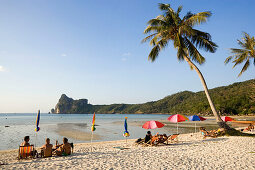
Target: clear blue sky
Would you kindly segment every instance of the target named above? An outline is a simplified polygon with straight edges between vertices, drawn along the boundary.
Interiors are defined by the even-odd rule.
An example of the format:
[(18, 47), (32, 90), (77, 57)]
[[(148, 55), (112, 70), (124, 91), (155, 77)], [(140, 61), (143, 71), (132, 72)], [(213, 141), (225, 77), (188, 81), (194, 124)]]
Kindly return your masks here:
[(254, 78), (255, 69), (253, 65), (239, 79), (237, 76), (241, 68), (232, 69), (232, 64), (225, 66), (224, 61), (230, 54), (228, 48), (238, 47), (236, 42), (242, 35), (242, 31), (247, 31), (250, 35), (255, 36), (254, 8), (255, 0), (193, 0), (163, 0), (159, 1), (151, 0), (41, 0), (1, 0), (0, 11), (0, 113), (15, 112), (36, 112), (39, 108), (43, 112), (47, 112), (55, 106), (61, 94), (65, 93), (74, 99), (87, 98), (93, 104), (130, 103), (140, 103), (160, 99), (168, 95), (184, 90), (195, 91), (203, 90), (201, 83), (195, 71), (191, 71), (187, 63), (177, 61), (176, 50), (170, 45), (168, 49), (161, 53), (156, 62), (150, 63), (147, 59), (150, 48), (148, 44), (141, 44), (141, 40), (146, 36), (142, 33), (148, 20), (160, 14), (157, 3), (170, 3), (175, 10), (179, 5), (183, 5), (183, 14), (190, 10), (195, 13), (210, 10), (213, 14), (208, 23), (201, 25), (199, 29), (209, 32), (214, 40), (219, 46), (217, 52), (213, 54), (202, 52), (206, 58), (206, 63), (199, 67), (204, 75), (209, 88), (225, 85)]

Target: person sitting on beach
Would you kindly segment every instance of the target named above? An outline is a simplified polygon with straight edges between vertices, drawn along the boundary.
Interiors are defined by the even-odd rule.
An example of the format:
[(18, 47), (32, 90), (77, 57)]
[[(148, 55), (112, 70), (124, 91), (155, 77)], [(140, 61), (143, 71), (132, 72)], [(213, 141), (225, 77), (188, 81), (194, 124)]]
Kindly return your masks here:
[(21, 146), (30, 146), (29, 142), (30, 138), (29, 136), (25, 136), (24, 138), (24, 142), (21, 143)]
[(64, 137), (63, 140), (63, 144), (61, 145), (56, 146), (57, 149), (56, 149), (55, 153), (59, 156), (65, 155), (64, 156), (72, 154), (71, 153), (71, 145), (72, 144), (68, 143), (68, 139)]
[(144, 142), (147, 143), (151, 140), (152, 136), (150, 131), (147, 131), (147, 133), (144, 139)]
[(48, 137), (46, 140), (46, 143), (41, 147), (42, 151), (41, 153), (43, 157), (51, 157), (52, 155), (52, 149), (53, 145), (51, 143), (50, 145), (50, 140)]

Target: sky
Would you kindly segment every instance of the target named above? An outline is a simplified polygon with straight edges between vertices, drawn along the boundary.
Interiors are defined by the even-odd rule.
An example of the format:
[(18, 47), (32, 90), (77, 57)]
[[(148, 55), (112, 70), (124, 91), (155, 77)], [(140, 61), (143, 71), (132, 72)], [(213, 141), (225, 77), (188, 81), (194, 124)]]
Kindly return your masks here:
[(232, 69), (233, 64), (224, 65), (224, 61), (230, 54), (229, 48), (238, 48), (237, 39), (241, 38), (243, 30), (255, 37), (254, 8), (255, 4), (254, 0), (169, 0), (47, 0), (0, 0), (0, 113), (33, 113), (39, 109), (43, 112), (49, 112), (56, 104), (62, 93), (75, 99), (87, 98), (91, 104), (134, 103), (141, 103), (157, 100), (174, 93), (186, 90), (197, 92), (203, 90), (200, 80), (196, 72), (191, 70), (187, 63), (178, 61), (172, 43), (161, 53), (156, 61), (152, 63), (147, 59), (151, 48), (148, 43), (140, 43), (145, 36), (143, 32), (149, 20), (161, 14), (157, 3), (169, 3), (176, 10), (179, 5), (183, 5), (182, 17), (189, 11), (196, 13), (210, 10), (213, 14), (208, 22), (196, 28), (210, 33), (214, 42), (219, 46), (216, 53), (201, 52), (206, 59), (206, 63), (198, 67), (203, 74), (209, 88), (228, 85), (233, 83), (255, 78), (255, 69), (253, 64), (241, 77), (237, 77), (242, 66)]

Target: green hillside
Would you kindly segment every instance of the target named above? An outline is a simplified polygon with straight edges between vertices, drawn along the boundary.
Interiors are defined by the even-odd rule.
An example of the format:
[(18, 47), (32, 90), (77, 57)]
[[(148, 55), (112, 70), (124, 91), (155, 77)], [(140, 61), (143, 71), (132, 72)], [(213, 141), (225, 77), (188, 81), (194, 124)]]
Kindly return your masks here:
[[(189, 91), (184, 91), (166, 97), (160, 100), (146, 103), (142, 104), (123, 104), (101, 105), (89, 105), (91, 104), (83, 105), (77, 103), (75, 99), (73, 103), (70, 108), (79, 108), (74, 111), (69, 111), (68, 109), (63, 112), (60, 111), (59, 113), (90, 113), (94, 112), (99, 113), (162, 113), (173, 114), (177, 113), (190, 114), (197, 114), (208, 115), (212, 114), (209, 104), (205, 95), (204, 91), (194, 93)], [(212, 99), (218, 111), (222, 114), (235, 114), (233, 115), (241, 114), (239, 115), (248, 114), (255, 114), (255, 79), (253, 79), (248, 81), (237, 83), (227, 86), (220, 87), (209, 90)], [(58, 105), (61, 105), (62, 108), (64, 104), (58, 103), (55, 110), (56, 111)], [(83, 106), (80, 108), (76, 105)]]

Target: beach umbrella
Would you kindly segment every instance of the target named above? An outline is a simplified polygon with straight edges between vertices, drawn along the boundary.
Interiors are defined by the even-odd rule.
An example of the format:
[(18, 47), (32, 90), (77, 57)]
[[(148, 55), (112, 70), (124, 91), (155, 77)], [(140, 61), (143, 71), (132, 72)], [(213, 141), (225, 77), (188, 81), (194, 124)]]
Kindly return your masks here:
[(226, 116), (222, 116), (221, 118), (224, 122), (233, 121), (234, 119), (230, 117)]
[(147, 121), (142, 127), (142, 128), (146, 129), (150, 129), (163, 128), (161, 127), (166, 126), (162, 123), (157, 121)]
[(194, 115), (192, 116), (190, 116), (188, 117), (190, 121), (195, 121), (195, 134), (196, 132), (196, 121), (203, 121), (207, 119), (200, 116)]
[(36, 134), (35, 146), (36, 148), (37, 137), (37, 133), (40, 129), (39, 127), (40, 117), (40, 111), (39, 109), (37, 114), (36, 121), (36, 126), (35, 130)]
[(93, 136), (93, 132), (96, 130), (95, 125), (95, 111), (94, 113), (92, 121), (91, 132), (91, 153), (92, 151), (92, 144)]
[(41, 129), (39, 127), (40, 115), (40, 110), (38, 110), (38, 112), (36, 120), (36, 125), (35, 132), (37, 132)]
[(180, 114), (177, 114), (169, 116), (167, 120), (174, 123), (177, 123), (177, 135), (178, 133), (178, 122), (182, 122), (188, 120), (190, 120), (185, 116)]
[(128, 117), (125, 117), (124, 126), (124, 128), (125, 130), (123, 135), (126, 139), (126, 144), (127, 142), (127, 137), (131, 136), (130, 135), (128, 131), (127, 118)]

